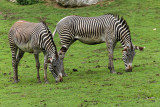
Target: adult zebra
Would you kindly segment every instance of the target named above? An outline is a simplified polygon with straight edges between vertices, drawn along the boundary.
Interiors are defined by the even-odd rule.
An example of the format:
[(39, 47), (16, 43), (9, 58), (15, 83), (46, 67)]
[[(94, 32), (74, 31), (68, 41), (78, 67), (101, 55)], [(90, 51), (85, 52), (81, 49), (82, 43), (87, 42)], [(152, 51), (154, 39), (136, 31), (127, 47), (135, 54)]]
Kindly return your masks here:
[(69, 47), (74, 41), (78, 40), (86, 44), (90, 44), (90, 45), (102, 43), (106, 42), (108, 51), (109, 60), (108, 69), (109, 67), (111, 73), (115, 73), (113, 62), (113, 52), (116, 44), (119, 40), (122, 45), (124, 49), (123, 50), (123, 56), (122, 58), (125, 64), (125, 67), (127, 72), (131, 72), (132, 70), (132, 64), (133, 58), (135, 54), (135, 49), (142, 50), (145, 48), (136, 46), (133, 45), (131, 40), (130, 31), (126, 21), (122, 18), (119, 18), (118, 14), (117, 16), (112, 14), (108, 14), (106, 15), (95, 17), (90, 17), (72, 16), (68, 16), (59, 21), (54, 32), (53, 33), (53, 37), (57, 31), (58, 33), (61, 41), (62, 47), (59, 52), (59, 55), (62, 60), (63, 60), (65, 54)]
[(48, 83), (47, 76), (47, 63), (50, 63), (50, 70), (55, 78), (56, 80), (56, 82), (62, 81), (62, 75), (63, 65), (60, 60), (58, 55), (57, 50), (52, 37), (52, 34), (48, 28), (45, 24), (46, 23), (34, 23), (23, 21), (17, 21), (11, 28), (8, 37), (12, 54), (12, 63), (14, 74), (14, 81), (17, 82), (18, 82), (18, 66), (19, 62), (23, 56), (25, 52), (33, 53), (36, 61), (37, 75), (38, 82), (42, 82), (40, 80), (39, 70), (40, 66), (39, 59), (39, 53), (42, 52), (43, 52), (44, 56), (44, 78), (46, 83)]

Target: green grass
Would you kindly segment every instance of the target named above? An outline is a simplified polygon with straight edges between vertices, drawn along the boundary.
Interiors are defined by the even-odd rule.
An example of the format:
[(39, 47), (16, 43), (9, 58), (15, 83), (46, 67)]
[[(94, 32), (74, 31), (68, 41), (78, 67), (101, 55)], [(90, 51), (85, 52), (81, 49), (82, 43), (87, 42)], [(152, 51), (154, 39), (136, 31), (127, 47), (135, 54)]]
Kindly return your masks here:
[[(134, 106), (137, 107), (159, 107), (160, 103), (160, 47), (159, 49), (160, 41), (160, 19), (160, 0), (116, 0), (109, 2), (106, 0), (102, 3), (86, 7), (76, 8), (56, 8), (52, 5), (47, 5), (44, 3), (40, 3), (26, 6), (22, 6), (15, 3), (11, 3), (6, 0), (0, 0), (0, 107), (7, 107), (13, 106), (28, 107), (33, 106), (64, 107), (90, 106), (109, 107), (119, 106), (126, 107)], [(20, 82), (16, 84), (13, 81), (13, 72), (11, 62), (11, 54), (8, 41), (8, 32), (12, 25), (18, 20), (24, 20), (32, 22), (38, 22), (42, 19), (44, 19), (53, 33), (57, 22), (64, 17), (69, 15), (92, 16), (99, 16), (107, 13), (111, 13), (118, 14), (123, 17), (127, 21), (130, 28), (132, 40), (133, 44), (146, 47), (144, 51), (136, 51), (136, 55), (133, 62), (133, 72), (129, 73), (125, 72), (124, 64), (121, 59), (122, 55), (122, 48), (119, 48), (121, 43), (118, 43), (115, 49), (114, 58), (115, 58), (114, 62), (115, 70), (120, 74), (110, 74), (107, 68), (108, 62), (108, 57), (106, 49), (106, 44), (90, 45), (83, 44), (78, 41), (72, 45), (66, 54), (64, 62), (65, 70), (69, 77), (65, 77), (63, 82), (56, 84), (54, 79), (48, 70), (48, 74), (49, 84), (45, 84), (43, 77), (43, 54), (40, 54), (40, 59), (41, 67), (40, 72), (42, 83), (37, 83), (36, 74), (37, 74), (35, 65), (34, 56), (26, 52), (19, 65), (19, 76)], [(59, 51), (60, 48), (59, 38), (57, 34), (54, 40)], [(77, 69), (79, 72), (73, 72), (73, 69)]]

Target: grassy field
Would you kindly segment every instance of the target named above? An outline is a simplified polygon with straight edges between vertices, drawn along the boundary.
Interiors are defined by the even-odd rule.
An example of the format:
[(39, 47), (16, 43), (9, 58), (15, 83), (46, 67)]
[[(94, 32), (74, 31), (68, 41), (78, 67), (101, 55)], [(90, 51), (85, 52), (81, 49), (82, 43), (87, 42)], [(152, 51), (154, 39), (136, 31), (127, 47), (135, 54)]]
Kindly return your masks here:
[[(160, 107), (160, 49), (159, 47), (160, 43), (160, 0), (105, 0), (99, 4), (86, 7), (76, 8), (61, 8), (57, 6), (52, 1), (50, 5), (47, 3), (40, 3), (27, 6), (23, 6), (8, 2), (8, 0), (0, 0), (0, 107), (25, 107), (36, 106), (40, 107), (44, 106), (51, 107), (74, 107), (87, 106), (112, 107), (116, 106), (129, 107), (133, 106), (138, 107)], [(116, 74), (111, 74), (107, 68), (108, 62), (108, 57), (106, 49), (106, 44), (90, 45), (83, 44), (78, 41), (73, 44), (68, 51), (65, 57), (64, 63), (65, 67), (65, 71), (69, 77), (65, 77), (63, 82), (57, 84), (49, 71), (48, 74), (49, 84), (45, 84), (43, 77), (43, 54), (40, 54), (40, 59), (41, 67), (40, 72), (42, 83), (37, 83), (35, 62), (32, 54), (27, 53), (26, 52), (19, 65), (19, 76), (20, 82), (16, 84), (13, 81), (13, 72), (11, 62), (11, 54), (8, 41), (8, 33), (11, 26), (18, 20), (24, 20), (32, 22), (38, 22), (43, 19), (44, 19), (53, 33), (57, 22), (64, 17), (69, 15), (92, 16), (99, 16), (108, 13), (120, 14), (127, 21), (130, 28), (132, 40), (134, 45), (142, 46), (146, 47), (144, 51), (136, 51), (136, 55), (133, 62), (133, 72), (126, 73), (122, 59), (122, 49), (120, 43), (117, 44), (114, 55), (114, 60), (115, 70), (120, 73)], [(59, 41), (58, 33), (54, 40), (59, 51), (61, 45)], [(77, 69), (77, 72), (73, 72), (73, 69)]]

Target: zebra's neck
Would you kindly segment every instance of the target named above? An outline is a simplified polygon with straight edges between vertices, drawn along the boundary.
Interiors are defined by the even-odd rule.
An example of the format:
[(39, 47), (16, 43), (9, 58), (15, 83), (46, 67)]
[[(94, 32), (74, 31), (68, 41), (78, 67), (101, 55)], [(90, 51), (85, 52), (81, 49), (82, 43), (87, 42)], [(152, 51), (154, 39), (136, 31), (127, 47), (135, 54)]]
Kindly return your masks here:
[(49, 31), (45, 34), (47, 35), (42, 35), (40, 41), (40, 48), (46, 51), (49, 56), (51, 57), (55, 57), (57, 52), (57, 50), (53, 40), (52, 35), (50, 31)]
[(130, 47), (132, 45), (130, 33), (129, 26), (128, 26), (126, 21), (122, 18), (120, 19), (118, 19), (115, 23), (115, 31), (116, 39), (118, 42), (119, 40), (123, 48), (129, 46)]

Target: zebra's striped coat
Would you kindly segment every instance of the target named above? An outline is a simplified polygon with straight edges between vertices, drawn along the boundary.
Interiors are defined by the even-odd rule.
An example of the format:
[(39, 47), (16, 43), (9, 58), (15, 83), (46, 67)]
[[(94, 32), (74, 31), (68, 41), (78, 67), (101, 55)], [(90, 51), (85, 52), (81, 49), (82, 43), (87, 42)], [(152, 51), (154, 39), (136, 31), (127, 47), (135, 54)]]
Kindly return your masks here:
[(14, 78), (15, 82), (18, 82), (18, 64), (25, 52), (33, 53), (35, 57), (37, 70), (37, 78), (40, 83), (39, 68), (40, 68), (39, 57), (39, 53), (42, 52), (44, 53), (44, 78), (46, 82), (48, 82), (47, 77), (47, 67), (48, 57), (50, 57), (49, 63), (50, 62), (51, 64), (49, 65), (53, 67), (49, 67), (51, 68), (55, 67), (55, 70), (53, 71), (54, 70), (50, 71), (54, 74), (56, 73), (57, 75), (52, 75), (55, 77), (56, 81), (58, 81), (62, 80), (60, 67), (61, 67), (62, 64), (60, 63), (59, 58), (56, 47), (53, 41), (52, 35), (50, 31), (47, 26), (43, 23), (33, 23), (25, 21), (17, 21), (11, 28), (8, 37), (12, 54), (12, 64), (14, 72)]
[(63, 59), (65, 54), (69, 47), (74, 41), (78, 40), (84, 43), (89, 44), (95, 44), (104, 43), (104, 41), (107, 45), (109, 60), (108, 68), (109, 68), (111, 73), (115, 73), (113, 62), (113, 54), (114, 48), (117, 42), (120, 41), (124, 49), (123, 53), (123, 57), (122, 57), (125, 64), (126, 70), (127, 71), (132, 71), (132, 64), (133, 58), (135, 54), (134, 49), (135, 51), (135, 46), (132, 44), (129, 27), (128, 26), (126, 22), (123, 18), (119, 18), (118, 14), (117, 16), (116, 16), (112, 14), (108, 14), (106, 15), (95, 17), (90, 17), (72, 16), (68, 16), (59, 21), (53, 34), (54, 36), (57, 31), (59, 35), (61, 41), (62, 47), (59, 53), (60, 56), (63, 61)]

